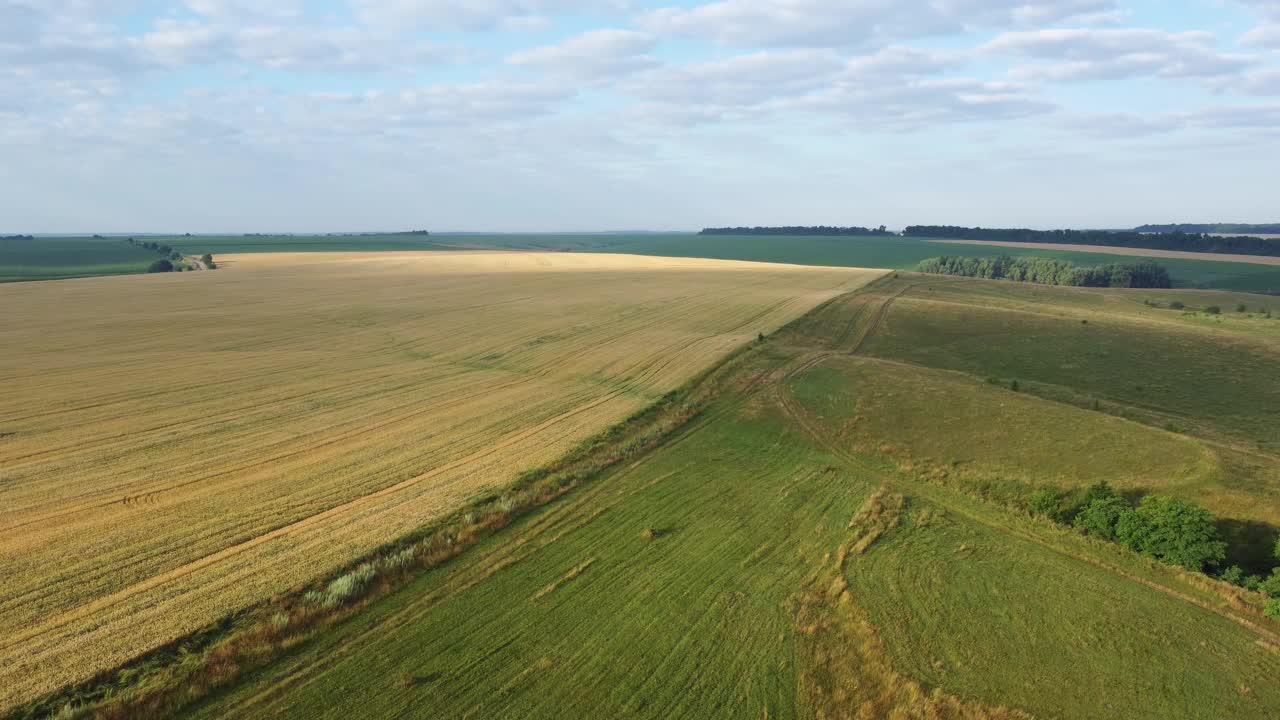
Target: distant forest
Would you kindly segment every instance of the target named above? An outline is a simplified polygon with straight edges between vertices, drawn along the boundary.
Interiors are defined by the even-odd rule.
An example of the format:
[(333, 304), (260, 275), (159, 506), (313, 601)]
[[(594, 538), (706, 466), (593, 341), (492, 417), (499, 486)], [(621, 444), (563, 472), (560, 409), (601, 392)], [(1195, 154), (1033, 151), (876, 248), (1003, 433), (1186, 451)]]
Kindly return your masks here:
[(1280, 234), (1280, 223), (1258, 224), (1224, 223), (1190, 224), (1148, 224), (1137, 227), (1134, 231), (1146, 233), (1168, 233), (1172, 232), (1195, 233), (1233, 234), (1243, 235), (1254, 234)]
[(1134, 264), (1111, 264), (1094, 267), (1081, 267), (1067, 261), (1055, 259), (1001, 256), (992, 258), (942, 256), (921, 261), (917, 268), (919, 272), (991, 279), (1001, 279), (1042, 284), (1087, 287), (1146, 288), (1170, 288), (1171, 281), (1166, 269), (1157, 263), (1147, 261)]
[(886, 236), (896, 234), (886, 230), (886, 226), (882, 225), (875, 229), (856, 226), (791, 226), (769, 227), (735, 227), (705, 228), (698, 234), (705, 235), (766, 235), (789, 236)]
[(1132, 231), (1079, 230), (1050, 230), (969, 228), (953, 226), (908, 226), (901, 234), (910, 237), (983, 240), (1013, 242), (1098, 245), (1181, 251), (1280, 256), (1280, 240), (1245, 236), (1223, 237), (1201, 233), (1171, 232), (1147, 233)]

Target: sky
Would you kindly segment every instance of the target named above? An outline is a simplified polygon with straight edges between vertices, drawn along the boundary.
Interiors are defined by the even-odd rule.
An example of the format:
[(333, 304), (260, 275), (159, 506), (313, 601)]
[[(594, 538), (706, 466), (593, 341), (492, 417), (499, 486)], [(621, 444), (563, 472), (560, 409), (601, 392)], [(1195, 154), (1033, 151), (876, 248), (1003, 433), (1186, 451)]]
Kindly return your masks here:
[(1117, 228), (1152, 222), (1280, 222), (1280, 0), (465, 0), (184, 0), (0, 0), (0, 233), (109, 232), (510, 231), (685, 230), (724, 225), (959, 225)]

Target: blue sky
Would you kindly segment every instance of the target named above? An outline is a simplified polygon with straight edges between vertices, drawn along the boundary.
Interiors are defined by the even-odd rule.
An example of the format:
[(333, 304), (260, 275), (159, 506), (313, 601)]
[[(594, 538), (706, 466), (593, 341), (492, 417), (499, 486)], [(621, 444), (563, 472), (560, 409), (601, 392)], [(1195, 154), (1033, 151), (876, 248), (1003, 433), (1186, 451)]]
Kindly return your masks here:
[(1280, 0), (1127, 1), (1123, 0), (655, 0), (326, 0), (191, 0), (165, 3), (124, 0), (0, 0), (0, 232), (235, 232), (399, 229), (531, 231), (615, 229), (686, 229), (725, 224), (955, 224), (1046, 227), (1123, 227), (1147, 222), (1280, 221), (1275, 170), (1280, 164)]

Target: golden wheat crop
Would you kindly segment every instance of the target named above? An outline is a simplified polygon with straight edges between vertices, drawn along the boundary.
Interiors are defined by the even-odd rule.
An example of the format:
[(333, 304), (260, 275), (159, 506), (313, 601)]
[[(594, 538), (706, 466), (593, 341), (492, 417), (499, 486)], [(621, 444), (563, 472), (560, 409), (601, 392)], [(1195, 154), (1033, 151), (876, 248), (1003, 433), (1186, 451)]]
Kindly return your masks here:
[(194, 274), (122, 277), (0, 285), (0, 693), (0, 709), (85, 678), (212, 622), (227, 613), (327, 572), (550, 459), (685, 381), (729, 350), (878, 275), (880, 271), (563, 253), (336, 253), (218, 257), (223, 270)]

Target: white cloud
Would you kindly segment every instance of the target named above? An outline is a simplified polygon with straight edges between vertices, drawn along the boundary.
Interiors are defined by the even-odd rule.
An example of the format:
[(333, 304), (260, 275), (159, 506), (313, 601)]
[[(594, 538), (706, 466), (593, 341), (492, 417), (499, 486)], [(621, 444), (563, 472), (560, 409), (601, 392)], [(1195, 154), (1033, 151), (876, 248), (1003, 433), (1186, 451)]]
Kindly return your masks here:
[(199, 22), (162, 19), (157, 22), (152, 30), (141, 37), (139, 41), (143, 48), (164, 63), (174, 65), (215, 60), (222, 51), (222, 46), (226, 39), (226, 33), (219, 29)]
[(715, 61), (666, 66), (640, 74), (619, 88), (646, 101), (635, 110), (638, 117), (674, 124), (700, 124), (774, 118), (803, 118), (823, 124), (876, 130), (909, 131), (940, 125), (1016, 118), (1054, 111), (1054, 104), (1033, 95), (1030, 89), (1018, 83), (945, 76), (965, 63), (965, 53), (934, 52), (893, 45), (870, 54), (846, 58), (835, 49), (772, 50), (746, 54)]
[(656, 40), (650, 34), (628, 30), (602, 29), (592, 31), (573, 37), (557, 45), (536, 48), (515, 53), (507, 59), (512, 64), (535, 68), (554, 75), (585, 79), (614, 77), (629, 74), (656, 65), (657, 61), (649, 54), (656, 45)]
[(1110, 0), (752, 0), (723, 0), (690, 8), (663, 8), (644, 15), (643, 23), (658, 32), (709, 39), (732, 45), (843, 47), (928, 35), (960, 33), (975, 28), (993, 28), (1041, 24), (1112, 11), (1115, 4)]
[(629, 6), (626, 0), (365, 0), (349, 0), (359, 18), (366, 23), (380, 27), (443, 29), (477, 31), (502, 27), (513, 29), (529, 23), (540, 28), (546, 15), (576, 12), (618, 12)]
[(1280, 23), (1263, 25), (1246, 32), (1240, 39), (1240, 43), (1246, 46), (1276, 48), (1280, 48)]
[(800, 94), (818, 89), (831, 81), (844, 65), (836, 53), (818, 50), (791, 50), (787, 51), (766, 51), (741, 55), (719, 60), (665, 66), (643, 74), (623, 87), (626, 91), (651, 101), (682, 104), (692, 106), (719, 106), (722, 110), (729, 106), (740, 108), (758, 105), (772, 99)]
[(211, 18), (241, 20), (283, 20), (299, 18), (304, 15), (304, 6), (300, 0), (271, 0), (267, 3), (254, 0), (184, 0), (183, 4), (193, 12)]
[(1280, 19), (1280, 0), (1239, 0), (1240, 3), (1250, 8), (1265, 17)]
[(908, 132), (941, 125), (1009, 120), (1054, 112), (1058, 108), (1054, 103), (1036, 97), (1018, 84), (963, 78), (908, 78), (892, 82), (871, 83), (855, 80), (844, 82), (829, 91), (799, 100), (791, 107), (829, 113), (854, 127), (893, 132)]
[(1138, 76), (1155, 76), (1167, 78), (1206, 78), (1236, 74), (1259, 61), (1250, 55), (1218, 52), (1213, 46), (1214, 36), (1204, 32), (1171, 33), (1157, 30), (1133, 28), (1115, 29), (1080, 28), (1020, 31), (1003, 33), (980, 48), (985, 53), (1010, 55), (1050, 62), (1019, 66), (1010, 72), (1011, 78), (1063, 81), (1107, 79)]

